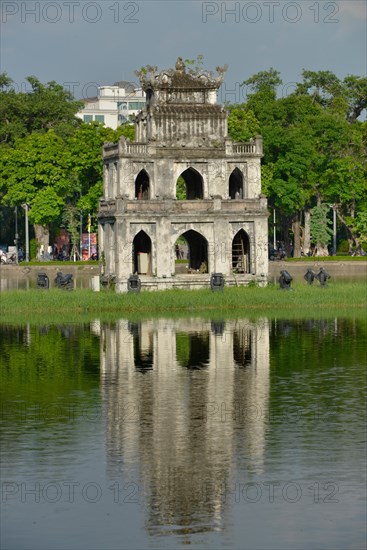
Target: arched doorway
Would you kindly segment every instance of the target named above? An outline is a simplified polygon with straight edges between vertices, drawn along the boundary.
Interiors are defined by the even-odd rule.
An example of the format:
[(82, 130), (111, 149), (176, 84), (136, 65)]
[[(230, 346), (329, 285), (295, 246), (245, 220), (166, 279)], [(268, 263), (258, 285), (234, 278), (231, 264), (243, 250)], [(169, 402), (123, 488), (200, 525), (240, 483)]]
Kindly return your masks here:
[(139, 200), (148, 200), (150, 197), (150, 186), (149, 175), (143, 168), (137, 176), (135, 182), (135, 198)]
[(250, 243), (248, 235), (242, 228), (234, 237), (232, 243), (232, 271), (235, 273), (250, 273)]
[(206, 239), (196, 231), (190, 230), (182, 234), (180, 238), (175, 244), (174, 256), (176, 259), (176, 244), (183, 239), (187, 246), (183, 244), (182, 247), (187, 258), (187, 272), (190, 273), (195, 272), (208, 273), (208, 244)]
[(134, 237), (133, 243), (133, 248), (132, 252), (133, 266), (132, 266), (134, 274), (146, 274), (151, 275), (152, 271), (151, 260), (151, 253), (152, 249), (151, 240), (149, 236), (142, 230)]
[(187, 168), (179, 177), (176, 183), (176, 198), (179, 200), (188, 200), (203, 199), (203, 179), (199, 172), (192, 168)]
[(188, 270), (189, 246), (186, 240), (182, 235), (176, 241), (174, 247), (175, 269), (175, 274), (186, 274)]
[(236, 167), (232, 172), (229, 179), (229, 196), (232, 200), (235, 199), (244, 199), (244, 189), (243, 180), (244, 180), (242, 172)]

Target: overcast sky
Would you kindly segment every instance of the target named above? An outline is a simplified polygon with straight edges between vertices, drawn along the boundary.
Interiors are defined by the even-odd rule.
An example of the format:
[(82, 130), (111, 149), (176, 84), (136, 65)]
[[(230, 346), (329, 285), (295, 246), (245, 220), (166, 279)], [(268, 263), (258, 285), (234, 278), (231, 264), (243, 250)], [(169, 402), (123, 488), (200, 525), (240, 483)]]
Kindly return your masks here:
[(279, 0), (249, 1), (235, 1), (165, 0), (125, 1), (113, 0), (93, 1), (81, 0), (27, 1), (1, 0), (1, 72), (7, 72), (19, 87), (24, 86), (25, 76), (34, 75), (44, 82), (54, 80), (72, 89), (77, 98), (96, 95), (96, 85), (111, 84), (119, 80), (137, 81), (134, 70), (148, 64), (164, 68), (174, 67), (177, 57), (192, 59), (199, 54), (203, 54), (205, 67), (211, 69), (227, 63), (229, 67), (219, 101), (241, 102), (244, 93), (238, 84), (257, 72), (272, 67), (280, 71), (284, 86), (282, 94), (292, 90), (292, 83), (301, 79), (302, 69), (334, 71), (341, 79), (348, 74), (367, 75), (367, 39), (366, 0), (311, 1), (301, 0), (295, 2)]

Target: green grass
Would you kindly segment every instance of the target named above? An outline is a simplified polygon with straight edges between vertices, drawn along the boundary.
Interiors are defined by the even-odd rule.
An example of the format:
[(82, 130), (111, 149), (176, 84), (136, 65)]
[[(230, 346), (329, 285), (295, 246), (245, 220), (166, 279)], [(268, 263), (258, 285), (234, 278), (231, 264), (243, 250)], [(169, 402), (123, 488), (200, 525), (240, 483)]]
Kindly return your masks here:
[(138, 294), (116, 294), (111, 291), (93, 292), (89, 290), (75, 290), (70, 292), (56, 289), (46, 290), (20, 290), (1, 292), (0, 305), (1, 322), (15, 322), (16, 318), (31, 322), (38, 318), (44, 322), (59, 321), (66, 322), (66, 318), (73, 322), (87, 320), (98, 317), (113, 318), (136, 315), (141, 316), (187, 314), (207, 313), (211, 316), (221, 316), (226, 315), (246, 317), (264, 315), (274, 317), (286, 317), (338, 315), (348, 312), (365, 316), (367, 309), (367, 285), (361, 281), (352, 283), (332, 283), (326, 288), (298, 283), (293, 284), (294, 291), (280, 291), (277, 285), (270, 285), (265, 288), (249, 287), (225, 288), (224, 292), (213, 292), (209, 290), (174, 290), (151, 292), (142, 292)]
[(61, 261), (57, 260), (43, 261), (39, 261), (33, 260), (28, 262), (24, 261), (19, 263), (19, 266), (51, 266), (75, 265), (82, 266), (87, 265), (91, 265), (98, 266), (98, 261), (93, 260), (77, 261)]
[(352, 256), (346, 255), (340, 256), (335, 256), (305, 256), (298, 258), (288, 258), (284, 261), (291, 262), (356, 262), (363, 261), (367, 262), (367, 256)]

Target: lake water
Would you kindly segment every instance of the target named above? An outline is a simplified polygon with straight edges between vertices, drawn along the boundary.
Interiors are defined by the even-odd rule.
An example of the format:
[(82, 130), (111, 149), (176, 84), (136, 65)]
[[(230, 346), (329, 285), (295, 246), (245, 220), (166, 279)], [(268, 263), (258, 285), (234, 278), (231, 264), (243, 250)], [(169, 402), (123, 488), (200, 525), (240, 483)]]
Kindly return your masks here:
[(194, 317), (188, 318), (102, 322), (97, 319), (89, 324), (32, 326), (0, 325), (1, 359), (1, 436), (2, 480), (1, 549), (10, 550), (179, 548), (189, 544), (197, 548), (321, 550), (365, 548), (366, 542), (366, 371), (367, 321), (362, 319), (342, 318), (295, 320), (203, 319)]

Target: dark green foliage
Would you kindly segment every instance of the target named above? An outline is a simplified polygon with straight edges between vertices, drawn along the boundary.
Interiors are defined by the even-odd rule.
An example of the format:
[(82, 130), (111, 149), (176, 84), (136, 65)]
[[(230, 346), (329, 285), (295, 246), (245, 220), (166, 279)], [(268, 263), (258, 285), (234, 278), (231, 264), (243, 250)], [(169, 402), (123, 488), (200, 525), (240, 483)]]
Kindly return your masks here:
[[(281, 83), (280, 74), (273, 69), (256, 74), (242, 83), (248, 87), (248, 101), (242, 108), (255, 116), (260, 125), (259, 132), (264, 138), (263, 191), (267, 193), (270, 206), (277, 208), (279, 225), (285, 233), (289, 232), (292, 220), (305, 209), (309, 209), (321, 202), (336, 204), (339, 223), (343, 225), (356, 244), (367, 239), (365, 224), (356, 222), (357, 218), (367, 211), (367, 166), (366, 157), (367, 135), (367, 123), (357, 120), (367, 103), (367, 79), (350, 75), (342, 81), (329, 71), (303, 71), (303, 82), (297, 84), (295, 92), (286, 97), (277, 97), (277, 88)], [(234, 139), (238, 139), (239, 131), (230, 134)], [(242, 121), (242, 130), (246, 132), (246, 120)]]
[(30, 240), (30, 259), (32, 260), (36, 258), (37, 254), (37, 242), (35, 238), (34, 238)]
[[(247, 86), (248, 99), (245, 104), (229, 106), (228, 132), (234, 141), (247, 141), (259, 133), (264, 138), (264, 156), (262, 164), (262, 191), (267, 194), (270, 208), (276, 208), (279, 237), (285, 240), (291, 230), (302, 231), (302, 211), (309, 210), (321, 203), (334, 204), (337, 212), (339, 229), (343, 225), (345, 235), (357, 248), (367, 241), (367, 123), (358, 120), (367, 104), (367, 78), (350, 75), (341, 80), (330, 71), (303, 71), (302, 80), (288, 97), (277, 97), (277, 90), (282, 82), (279, 72), (272, 68), (267, 71), (261, 71), (244, 81), (243, 85)], [(20, 205), (26, 201), (30, 204), (29, 220), (35, 224), (60, 226), (62, 209), (66, 201), (83, 213), (95, 213), (102, 193), (102, 163), (101, 148), (105, 141), (115, 142), (122, 136), (134, 141), (134, 125), (124, 124), (114, 131), (97, 123), (85, 124), (74, 116), (83, 104), (74, 100), (68, 91), (54, 81), (43, 85), (35, 76), (28, 77), (29, 91), (16, 92), (12, 87), (12, 80), (4, 72), (0, 77), (0, 200), (3, 205)], [(180, 177), (177, 186), (177, 198), (182, 201), (186, 196), (185, 182)], [(189, 70), (201, 70), (202, 55), (195, 60), (186, 60)], [(331, 219), (331, 209), (324, 220)], [(146, 71), (153, 71), (154, 67), (147, 67)]]
[(311, 232), (312, 242), (319, 243), (322, 247), (326, 247), (331, 241), (332, 231), (329, 226), (331, 225), (331, 221), (327, 219), (327, 214), (329, 209), (328, 205), (322, 204), (311, 209)]
[(176, 198), (179, 200), (185, 200), (186, 198), (186, 183), (182, 176), (179, 176), (176, 186)]
[(52, 129), (58, 134), (65, 137), (82, 122), (74, 116), (83, 106), (83, 102), (74, 100), (71, 94), (60, 85), (53, 81), (45, 85), (40, 82), (35, 76), (26, 77), (31, 90), (24, 92), (16, 92), (11, 86), (14, 82), (3, 72), (0, 76), (0, 144), (12, 145), (16, 139), (24, 137), (33, 132), (46, 132)]
[(70, 93), (53, 81), (44, 86), (35, 76), (27, 78), (31, 90), (18, 93), (11, 88), (12, 80), (5, 74), (1, 74), (0, 79), (0, 198), (3, 205), (18, 206), (26, 202), (30, 205), (29, 216), (30, 222), (46, 228), (52, 224), (59, 227), (62, 222), (61, 215), (65, 202), (71, 203), (76, 210), (94, 213), (98, 206), (98, 201), (102, 194), (102, 162), (101, 149), (105, 141), (117, 141), (121, 135), (134, 140), (134, 127), (127, 123), (115, 131), (97, 123), (85, 124), (74, 115), (82, 108), (83, 102), (74, 101)]
[(244, 142), (248, 141), (259, 133), (260, 129), (259, 123), (252, 110), (247, 108), (246, 105), (229, 105), (228, 130), (229, 135), (235, 142)]

